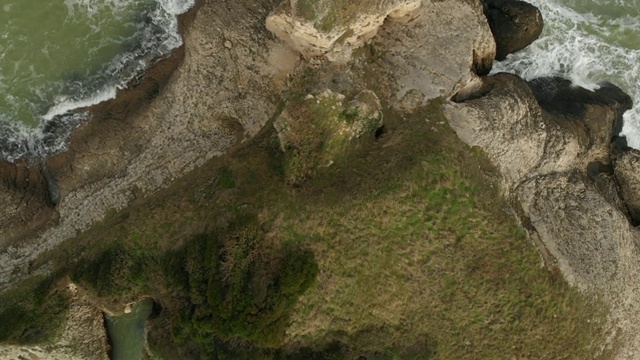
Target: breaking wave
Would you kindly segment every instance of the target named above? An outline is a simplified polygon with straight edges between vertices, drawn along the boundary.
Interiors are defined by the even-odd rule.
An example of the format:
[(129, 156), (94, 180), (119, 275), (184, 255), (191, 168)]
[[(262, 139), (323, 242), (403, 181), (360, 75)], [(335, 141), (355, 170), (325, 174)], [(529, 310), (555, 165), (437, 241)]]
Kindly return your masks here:
[(608, 81), (620, 87), (634, 99), (635, 107), (625, 113), (622, 135), (626, 136), (629, 146), (640, 149), (640, 0), (527, 0), (541, 10), (545, 23), (545, 27), (540, 38), (524, 50), (508, 56), (506, 60), (496, 64), (493, 73), (502, 71), (516, 73), (528, 80), (543, 76), (566, 76), (576, 85), (592, 90), (597, 89), (602, 82)]
[[(193, 6), (195, 0), (38, 0), (54, 17), (57, 13), (59, 23), (52, 23), (50, 32), (46, 24), (34, 24), (33, 19), (20, 19), (20, 6), (33, 6), (32, 1), (8, 0), (0, 10), (0, 61), (0, 90), (5, 96), (0, 102), (0, 157), (11, 162), (24, 157), (32, 159), (42, 158), (65, 149), (66, 143), (73, 129), (90, 116), (77, 110), (115, 97), (118, 90), (125, 88), (126, 84), (140, 76), (156, 61), (181, 45), (177, 16)], [(48, 35), (30, 37), (34, 30)], [(73, 56), (64, 53), (74, 51)]]

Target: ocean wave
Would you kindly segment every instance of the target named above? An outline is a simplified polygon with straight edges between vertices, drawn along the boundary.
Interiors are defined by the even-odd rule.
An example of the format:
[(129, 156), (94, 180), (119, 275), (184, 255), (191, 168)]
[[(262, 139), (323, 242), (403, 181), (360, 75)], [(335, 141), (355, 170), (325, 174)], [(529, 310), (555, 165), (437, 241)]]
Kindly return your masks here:
[[(106, 42), (90, 50), (98, 54), (103, 45), (117, 44), (123, 51), (94, 70), (82, 70), (66, 75), (64, 79), (51, 83), (34, 87), (30, 90), (34, 99), (29, 100), (21, 99), (21, 106), (30, 110), (37, 118), (36, 125), (28, 125), (16, 120), (17, 105), (13, 106), (9, 100), (4, 101), (10, 109), (0, 109), (0, 157), (11, 162), (24, 157), (35, 159), (51, 155), (65, 149), (67, 140), (74, 128), (87, 119), (90, 115), (81, 113), (77, 110), (115, 97), (118, 90), (125, 88), (128, 83), (139, 76), (158, 59), (169, 54), (173, 50), (182, 45), (182, 39), (178, 31), (177, 15), (185, 12), (194, 5), (194, 0), (156, 0), (146, 4), (137, 18), (130, 26), (135, 26), (134, 35), (127, 38), (109, 37), (100, 40)], [(69, 16), (91, 15), (106, 9), (116, 16), (119, 11), (130, 11), (135, 2), (122, 0), (64, 0)], [(10, 88), (11, 74), (0, 74), (0, 88)], [(92, 31), (100, 31), (99, 25), (94, 25)], [(52, 51), (43, 47), (42, 52)], [(57, 93), (52, 99), (51, 92)], [(30, 74), (22, 75), (28, 79)], [(16, 68), (23, 64), (17, 63)], [(13, 96), (9, 93), (6, 98)], [(33, 76), (39, 76), (34, 72)]]

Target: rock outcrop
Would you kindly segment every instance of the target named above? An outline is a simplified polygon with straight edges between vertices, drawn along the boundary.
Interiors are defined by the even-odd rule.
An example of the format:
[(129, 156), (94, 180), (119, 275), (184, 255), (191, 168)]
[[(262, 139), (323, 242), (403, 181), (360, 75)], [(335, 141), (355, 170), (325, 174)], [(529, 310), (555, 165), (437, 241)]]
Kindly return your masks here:
[(478, 146), (485, 150), (500, 169), (505, 181), (503, 188), (511, 192), (526, 176), (579, 169), (585, 173), (589, 162), (600, 161), (608, 165), (611, 161), (609, 154), (609, 143), (617, 123), (621, 121), (623, 112), (631, 107), (631, 99), (619, 89), (611, 85), (602, 86), (596, 93), (572, 87), (567, 80), (556, 78), (538, 79), (529, 83), (514, 75), (500, 74), (484, 79), (483, 88), (489, 91), (485, 96), (467, 101), (462, 105), (450, 105), (447, 109), (451, 125), (457, 132), (460, 138), (471, 146)]
[[(589, 238), (596, 242), (613, 241), (608, 232), (594, 229), (581, 221), (592, 218), (579, 215), (589, 207), (595, 209), (612, 208), (625, 222), (624, 204), (616, 198), (615, 183), (609, 172), (600, 170), (612, 161), (609, 152), (609, 145), (616, 123), (621, 121), (623, 112), (631, 107), (630, 98), (619, 89), (611, 85), (604, 86), (594, 93), (571, 87), (568, 81), (556, 78), (539, 79), (529, 84), (515, 75), (500, 74), (485, 79), (485, 86), (492, 88), (488, 95), (459, 104), (448, 105), (445, 110), (452, 126), (465, 143), (482, 148), (499, 168), (503, 176), (503, 188), (508, 196), (522, 207), (524, 222), (530, 225), (530, 230), (539, 236), (546, 249), (555, 249), (558, 240), (577, 236), (586, 239), (582, 231), (568, 230), (566, 234), (559, 233), (570, 226), (584, 226), (591, 234)], [(613, 271), (595, 271), (596, 266), (585, 266), (587, 257), (578, 253), (589, 252), (589, 244), (572, 242), (576, 248), (571, 251), (550, 251), (560, 265), (560, 269), (572, 283), (587, 288), (606, 279)], [(598, 253), (606, 257), (604, 249), (616, 249), (610, 245), (594, 245), (594, 249), (600, 249)], [(563, 215), (547, 217), (544, 212), (552, 213), (559, 208), (565, 208)], [(610, 274), (595, 282), (590, 273)], [(543, 210), (534, 205), (549, 202)], [(552, 226), (554, 231), (540, 230)], [(592, 221), (597, 222), (598, 216), (594, 215)], [(598, 202), (597, 206), (587, 204)]]
[(379, 78), (378, 82), (386, 84), (391, 105), (402, 111), (410, 112), (426, 104), (431, 99), (439, 97), (450, 98), (459, 93), (475, 92), (481, 84), (478, 74), (486, 74), (490, 72), (495, 54), (495, 43), (479, 1), (424, 1), (412, 21), (406, 25), (391, 23), (381, 28), (372, 44), (382, 68), (381, 72), (376, 74)]
[(539, 37), (543, 29), (543, 19), (539, 9), (532, 5), (523, 1), (513, 0), (484, 0), (485, 6), (485, 12), (496, 42), (496, 60), (504, 60), (508, 54), (516, 52), (525, 48)]
[(634, 149), (630, 149), (616, 157), (614, 171), (615, 177), (620, 187), (621, 193), (629, 212), (634, 225), (640, 225), (640, 151)]
[(266, 24), (267, 28), (307, 58), (327, 54), (328, 59), (346, 61), (350, 59), (351, 52), (375, 36), (378, 30), (387, 19), (400, 21), (408, 19), (416, 10), (420, 6), (421, 0), (386, 0), (378, 1), (374, 4), (367, 0), (357, 0), (346, 2), (340, 2), (329, 0), (285, 0), (267, 19)]
[(640, 326), (631, 320), (640, 310), (640, 255), (638, 248), (640, 233), (629, 220), (627, 208), (634, 211), (636, 184), (633, 173), (635, 152), (624, 153), (616, 159), (610, 152), (610, 143), (617, 133), (622, 115), (631, 105), (631, 99), (615, 86), (606, 84), (594, 92), (571, 87), (568, 81), (555, 78), (541, 79), (528, 83), (514, 75), (499, 74), (484, 80), (484, 93), (457, 104), (449, 104), (444, 109), (452, 127), (468, 145), (481, 147), (499, 168), (503, 176), (503, 189), (531, 238), (538, 246), (549, 267), (558, 271), (572, 284), (584, 290), (602, 295), (611, 307), (611, 326), (619, 330), (618, 335), (624, 345), (618, 355), (619, 359), (632, 359), (640, 341)]

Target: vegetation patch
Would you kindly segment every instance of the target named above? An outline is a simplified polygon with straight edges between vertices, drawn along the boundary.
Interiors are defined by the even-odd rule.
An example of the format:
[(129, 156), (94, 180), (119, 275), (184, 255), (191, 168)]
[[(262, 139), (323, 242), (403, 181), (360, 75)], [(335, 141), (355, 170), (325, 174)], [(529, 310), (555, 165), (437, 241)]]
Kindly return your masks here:
[[(606, 308), (594, 298), (579, 293), (542, 266), (539, 255), (516, 222), (498, 191), (496, 170), (478, 149), (470, 149), (459, 141), (440, 110), (443, 100), (435, 100), (409, 117), (399, 115), (383, 103), (385, 132), (348, 141), (331, 143), (328, 137), (309, 147), (309, 153), (301, 157), (313, 162), (315, 169), (300, 182), (291, 182), (291, 149), (282, 149), (279, 133), (269, 127), (230, 156), (214, 159), (162, 192), (140, 202), (123, 213), (111, 214), (105, 221), (45, 257), (70, 265), (78, 259), (92, 259), (93, 265), (77, 264), (76, 277), (97, 294), (119, 294), (133, 298), (145, 292), (163, 303), (163, 314), (150, 322), (150, 345), (169, 358), (202, 359), (455, 359), (534, 358), (538, 359), (608, 358), (611, 349), (604, 348)], [(289, 136), (316, 142), (326, 118), (338, 119), (348, 127), (362, 112), (315, 101), (299, 109), (300, 118), (314, 118), (307, 137), (302, 131)], [(320, 166), (328, 159), (334, 160), (331, 166)], [(295, 101), (306, 101), (294, 93)], [(338, 149), (331, 158), (324, 155)]]
[(210, 339), (227, 341), (244, 341), (260, 347), (281, 347), (291, 310), (298, 298), (314, 281), (318, 270), (313, 253), (296, 245), (285, 244), (278, 249), (265, 249), (264, 233), (253, 224), (234, 231), (224, 240), (216, 236), (202, 236), (188, 244), (177, 258), (180, 265), (171, 270), (173, 274), (177, 274), (184, 280), (176, 282), (186, 286), (187, 303), (174, 327), (177, 341), (181, 344), (195, 343), (204, 354), (214, 354), (220, 345)]
[(33, 279), (2, 295), (2, 306), (0, 312), (0, 342), (16, 344), (34, 344), (47, 342), (53, 340), (59, 334), (60, 326), (63, 323), (69, 307), (70, 297), (69, 293), (56, 287), (55, 277)]
[(93, 258), (83, 260), (74, 269), (71, 276), (73, 281), (84, 287), (91, 289), (96, 296), (112, 299), (122, 299), (113, 301), (123, 304), (134, 299), (127, 299), (132, 295), (136, 296), (152, 290), (149, 276), (159, 264), (154, 253), (146, 251), (130, 251), (121, 244), (117, 244)]

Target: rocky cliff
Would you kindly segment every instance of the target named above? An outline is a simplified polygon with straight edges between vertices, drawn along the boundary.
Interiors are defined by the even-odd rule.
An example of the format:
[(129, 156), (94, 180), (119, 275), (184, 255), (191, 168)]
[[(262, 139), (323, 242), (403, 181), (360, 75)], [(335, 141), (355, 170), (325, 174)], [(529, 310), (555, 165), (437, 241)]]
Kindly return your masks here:
[[(611, 326), (616, 329), (624, 347), (617, 358), (638, 358), (632, 351), (640, 347), (640, 321), (634, 321), (640, 309), (640, 253), (637, 248), (640, 235), (634, 226), (640, 217), (639, 183), (634, 170), (639, 158), (638, 152), (611, 147), (623, 114), (632, 100), (616, 87), (606, 84), (594, 93), (571, 87), (567, 80), (552, 78), (528, 82), (509, 74), (488, 75), (495, 57), (502, 57), (534, 40), (543, 24), (538, 12), (524, 5), (506, 28), (521, 35), (513, 46), (497, 21), (512, 11), (503, 2), (388, 0), (371, 7), (368, 1), (236, 1), (202, 1), (185, 20), (185, 46), (138, 84), (113, 102), (94, 107), (94, 119), (76, 132), (69, 151), (47, 160), (49, 172), (59, 185), (61, 200), (55, 208), (47, 204), (46, 183), (40, 169), (22, 164), (1, 164), (0, 246), (0, 289), (5, 289), (31, 275), (48, 271), (47, 262), (34, 260), (105, 218), (109, 211), (118, 211), (170, 185), (176, 179), (257, 134), (276, 114), (281, 116), (275, 123), (284, 145), (292, 143), (285, 130), (296, 125), (296, 119), (278, 110), (289, 74), (304, 57), (304, 64), (343, 73), (335, 82), (316, 78), (317, 87), (362, 94), (367, 82), (345, 72), (344, 63), (363, 68), (371, 65), (379, 90), (374, 94), (401, 114), (411, 114), (434, 98), (445, 98), (444, 111), (451, 126), (467, 145), (481, 148), (500, 170), (503, 192), (550, 268), (558, 270), (570, 283), (586, 291), (603, 296), (612, 309)], [(356, 53), (372, 51), (364, 61)]]

